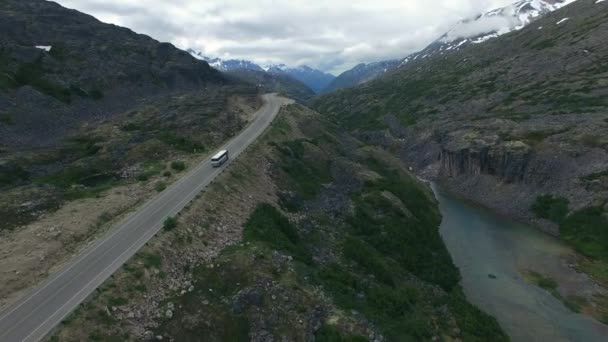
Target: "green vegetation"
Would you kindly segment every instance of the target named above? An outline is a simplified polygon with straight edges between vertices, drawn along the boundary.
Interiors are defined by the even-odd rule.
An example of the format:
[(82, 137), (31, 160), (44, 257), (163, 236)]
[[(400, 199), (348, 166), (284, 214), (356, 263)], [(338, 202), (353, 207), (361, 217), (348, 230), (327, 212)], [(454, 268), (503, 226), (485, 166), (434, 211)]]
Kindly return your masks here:
[(63, 102), (68, 103), (72, 101), (70, 90), (45, 78), (46, 72), (43, 67), (42, 58), (40, 58), (32, 63), (25, 63), (19, 66), (14, 78), (17, 85), (20, 86), (30, 85), (39, 91), (47, 95), (54, 97)]
[(66, 199), (74, 199), (90, 197), (94, 197), (120, 183), (118, 177), (112, 172), (112, 168), (109, 161), (104, 159), (95, 159), (87, 163), (77, 164), (70, 166), (56, 174), (37, 179), (37, 182), (53, 185), (63, 190), (65, 195)]
[(166, 144), (178, 150), (191, 153), (199, 153), (205, 151), (205, 147), (201, 144), (187, 137), (179, 136), (174, 133), (170, 132), (165, 132), (159, 135), (159, 139)]
[(608, 218), (602, 207), (589, 207), (575, 212), (567, 217), (560, 226), (561, 237), (576, 248), (580, 252), (587, 256), (605, 261), (608, 261)]
[(182, 161), (173, 161), (172, 163), (171, 161), (170, 167), (174, 170), (178, 171), (182, 171), (186, 169), (186, 164)]
[(318, 342), (365, 342), (369, 340), (362, 336), (345, 336), (338, 330), (334, 326), (324, 325), (315, 333), (315, 341)]
[(537, 197), (536, 202), (532, 205), (531, 210), (539, 217), (550, 220), (558, 224), (562, 222), (566, 217), (568, 213), (568, 208), (569, 202), (566, 198), (560, 197), (556, 197), (552, 195), (548, 194), (549, 195), (542, 195)]
[[(446, 291), (450, 291), (459, 281), (459, 275), (443, 242), (438, 233), (438, 228), (441, 218), (434, 202), (422, 187), (402, 171), (389, 167), (377, 159), (370, 158), (366, 161), (370, 168), (383, 176), (383, 178), (367, 184), (365, 192), (354, 198), (356, 204), (354, 216), (349, 219), (352, 233), (360, 237), (385, 255), (389, 256), (398, 262), (402, 267), (423, 279), (441, 285)], [(401, 203), (405, 209), (388, 199), (383, 193), (393, 194)], [(404, 245), (410, 246), (404, 249)]]
[(14, 120), (12, 116), (8, 113), (3, 113), (1, 114), (0, 115), (0, 124), (8, 125), (12, 125), (14, 124)]
[(601, 171), (590, 174), (586, 176), (582, 177), (582, 180), (588, 181), (592, 181), (601, 179), (604, 177), (608, 177), (608, 170), (603, 170), (605, 171)]
[[(310, 199), (317, 195), (324, 183), (331, 182), (332, 178), (330, 170), (330, 161), (321, 154), (323, 153), (312, 151), (316, 146), (313, 142), (300, 139), (298, 140), (289, 141), (279, 144), (275, 143), (271, 143), (280, 153), (281, 160), (280, 165), (281, 170), (287, 175), (287, 179), (286, 186), (298, 193), (306, 199)], [(312, 145), (312, 148), (306, 145)]]
[(245, 225), (244, 236), (244, 241), (259, 241), (267, 243), (270, 247), (293, 255), (299, 260), (306, 263), (310, 262), (310, 254), (301, 243), (296, 229), (276, 208), (269, 204), (260, 204), (251, 215), (248, 221)]
[(574, 312), (580, 312), (582, 307), (588, 304), (585, 298), (572, 296), (564, 297), (559, 293), (558, 288), (558, 283), (553, 279), (549, 277), (543, 275), (537, 272), (529, 270), (525, 275), (528, 280), (534, 284), (542, 288), (548, 292), (556, 298), (564, 303), (564, 305)]
[(173, 217), (167, 217), (163, 223), (163, 229), (166, 231), (170, 231), (177, 227), (177, 219)]
[(161, 255), (153, 253), (142, 253), (141, 257), (143, 261), (144, 267), (149, 268), (159, 268), (162, 264), (162, 259)]
[[(10, 89), (16, 87), (16, 82), (13, 77), (6, 73), (1, 70), (0, 71), (0, 91)], [(1, 64), (1, 59), (0, 62)]]
[(116, 307), (121, 306), (128, 304), (128, 300), (126, 298), (120, 297), (110, 297), (108, 300), (108, 305), (109, 307), (116, 306)]
[(121, 126), (121, 130), (128, 132), (136, 131), (140, 129), (139, 125), (133, 122), (129, 122)]
[(548, 49), (553, 47), (556, 46), (557, 42), (557, 40), (553, 39), (547, 39), (542, 41), (541, 41), (531, 46), (532, 49), (541, 50)]
[(159, 182), (155, 184), (155, 189), (157, 192), (161, 192), (165, 190), (167, 186), (168, 185), (164, 182)]
[(22, 166), (17, 163), (13, 162), (7, 162), (0, 165), (0, 187), (5, 186), (17, 184), (21, 182), (25, 181), (29, 179), (29, 174)]

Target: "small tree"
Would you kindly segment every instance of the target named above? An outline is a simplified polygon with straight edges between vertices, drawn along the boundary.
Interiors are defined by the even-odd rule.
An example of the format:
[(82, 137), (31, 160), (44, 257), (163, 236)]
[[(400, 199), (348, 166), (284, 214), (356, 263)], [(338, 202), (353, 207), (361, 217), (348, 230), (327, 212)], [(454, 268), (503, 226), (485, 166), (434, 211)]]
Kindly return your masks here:
[(182, 161), (173, 161), (171, 164), (171, 168), (177, 171), (181, 171), (185, 170), (186, 166), (184, 162)]
[(163, 229), (166, 231), (170, 231), (174, 229), (177, 225), (177, 219), (173, 217), (167, 217), (164, 222), (163, 225)]

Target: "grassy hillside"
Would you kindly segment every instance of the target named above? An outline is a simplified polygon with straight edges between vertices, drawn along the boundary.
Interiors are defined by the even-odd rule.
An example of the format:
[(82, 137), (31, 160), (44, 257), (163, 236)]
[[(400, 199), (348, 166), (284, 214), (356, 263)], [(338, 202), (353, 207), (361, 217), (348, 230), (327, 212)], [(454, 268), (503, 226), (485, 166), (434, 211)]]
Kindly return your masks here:
[(176, 227), (155, 239), (98, 292), (97, 296), (68, 319), (54, 338), (59, 341), (86, 340), (135, 340), (145, 336), (159, 336), (180, 341), (260, 341), (277, 340), (354, 341), (383, 340), (392, 341), (447, 340), (482, 341), (507, 339), (494, 319), (483, 313), (467, 302), (458, 283), (459, 275), (438, 233), (440, 213), (429, 189), (405, 170), (397, 160), (379, 149), (368, 147), (340, 130), (317, 113), (299, 106), (291, 106), (284, 110), (260, 140), (222, 174), (215, 183), (178, 218)]

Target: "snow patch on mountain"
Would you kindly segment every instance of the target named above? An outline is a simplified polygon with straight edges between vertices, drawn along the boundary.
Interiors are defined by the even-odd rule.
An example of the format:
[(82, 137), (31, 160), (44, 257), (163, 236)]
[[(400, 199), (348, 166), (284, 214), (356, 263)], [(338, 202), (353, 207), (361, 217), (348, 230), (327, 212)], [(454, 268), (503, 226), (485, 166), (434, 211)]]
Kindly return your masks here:
[(462, 20), (437, 40), (420, 52), (411, 55), (402, 60), (400, 67), (423, 56), (429, 57), (438, 54), (443, 54), (448, 51), (453, 51), (461, 49), (470, 44), (478, 44), (500, 36), (513, 31), (520, 30), (543, 15), (554, 11), (576, 1), (577, 0), (520, 0), (510, 5), (495, 9), (468, 19)]
[(218, 58), (211, 58), (204, 56), (201, 52), (197, 52), (191, 49), (188, 49), (187, 52), (195, 58), (206, 62), (212, 67), (218, 70), (225, 72), (241, 70), (251, 70), (262, 71), (263, 69), (258, 65), (250, 61), (245, 60), (231, 59), (225, 60)]

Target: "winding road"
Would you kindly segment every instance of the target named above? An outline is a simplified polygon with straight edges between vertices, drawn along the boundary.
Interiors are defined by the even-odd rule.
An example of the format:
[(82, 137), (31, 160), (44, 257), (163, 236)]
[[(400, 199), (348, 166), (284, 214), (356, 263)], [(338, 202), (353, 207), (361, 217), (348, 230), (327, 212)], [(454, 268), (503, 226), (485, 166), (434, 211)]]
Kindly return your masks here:
[[(125, 219), (76, 257), (60, 271), (47, 279), (0, 315), (0, 342), (27, 341), (39, 341), (44, 337), (99, 286), (127, 261), (162, 228), (162, 223), (167, 217), (176, 215), (191, 201), (225, 168), (228, 163), (219, 168), (213, 168), (209, 158), (198, 165), (186, 175)], [(269, 125), (278, 113), (281, 106), (292, 102), (275, 94), (265, 94), (264, 104), (255, 115), (253, 121), (237, 136), (220, 148), (230, 150), (231, 159), (235, 158), (247, 148)]]

